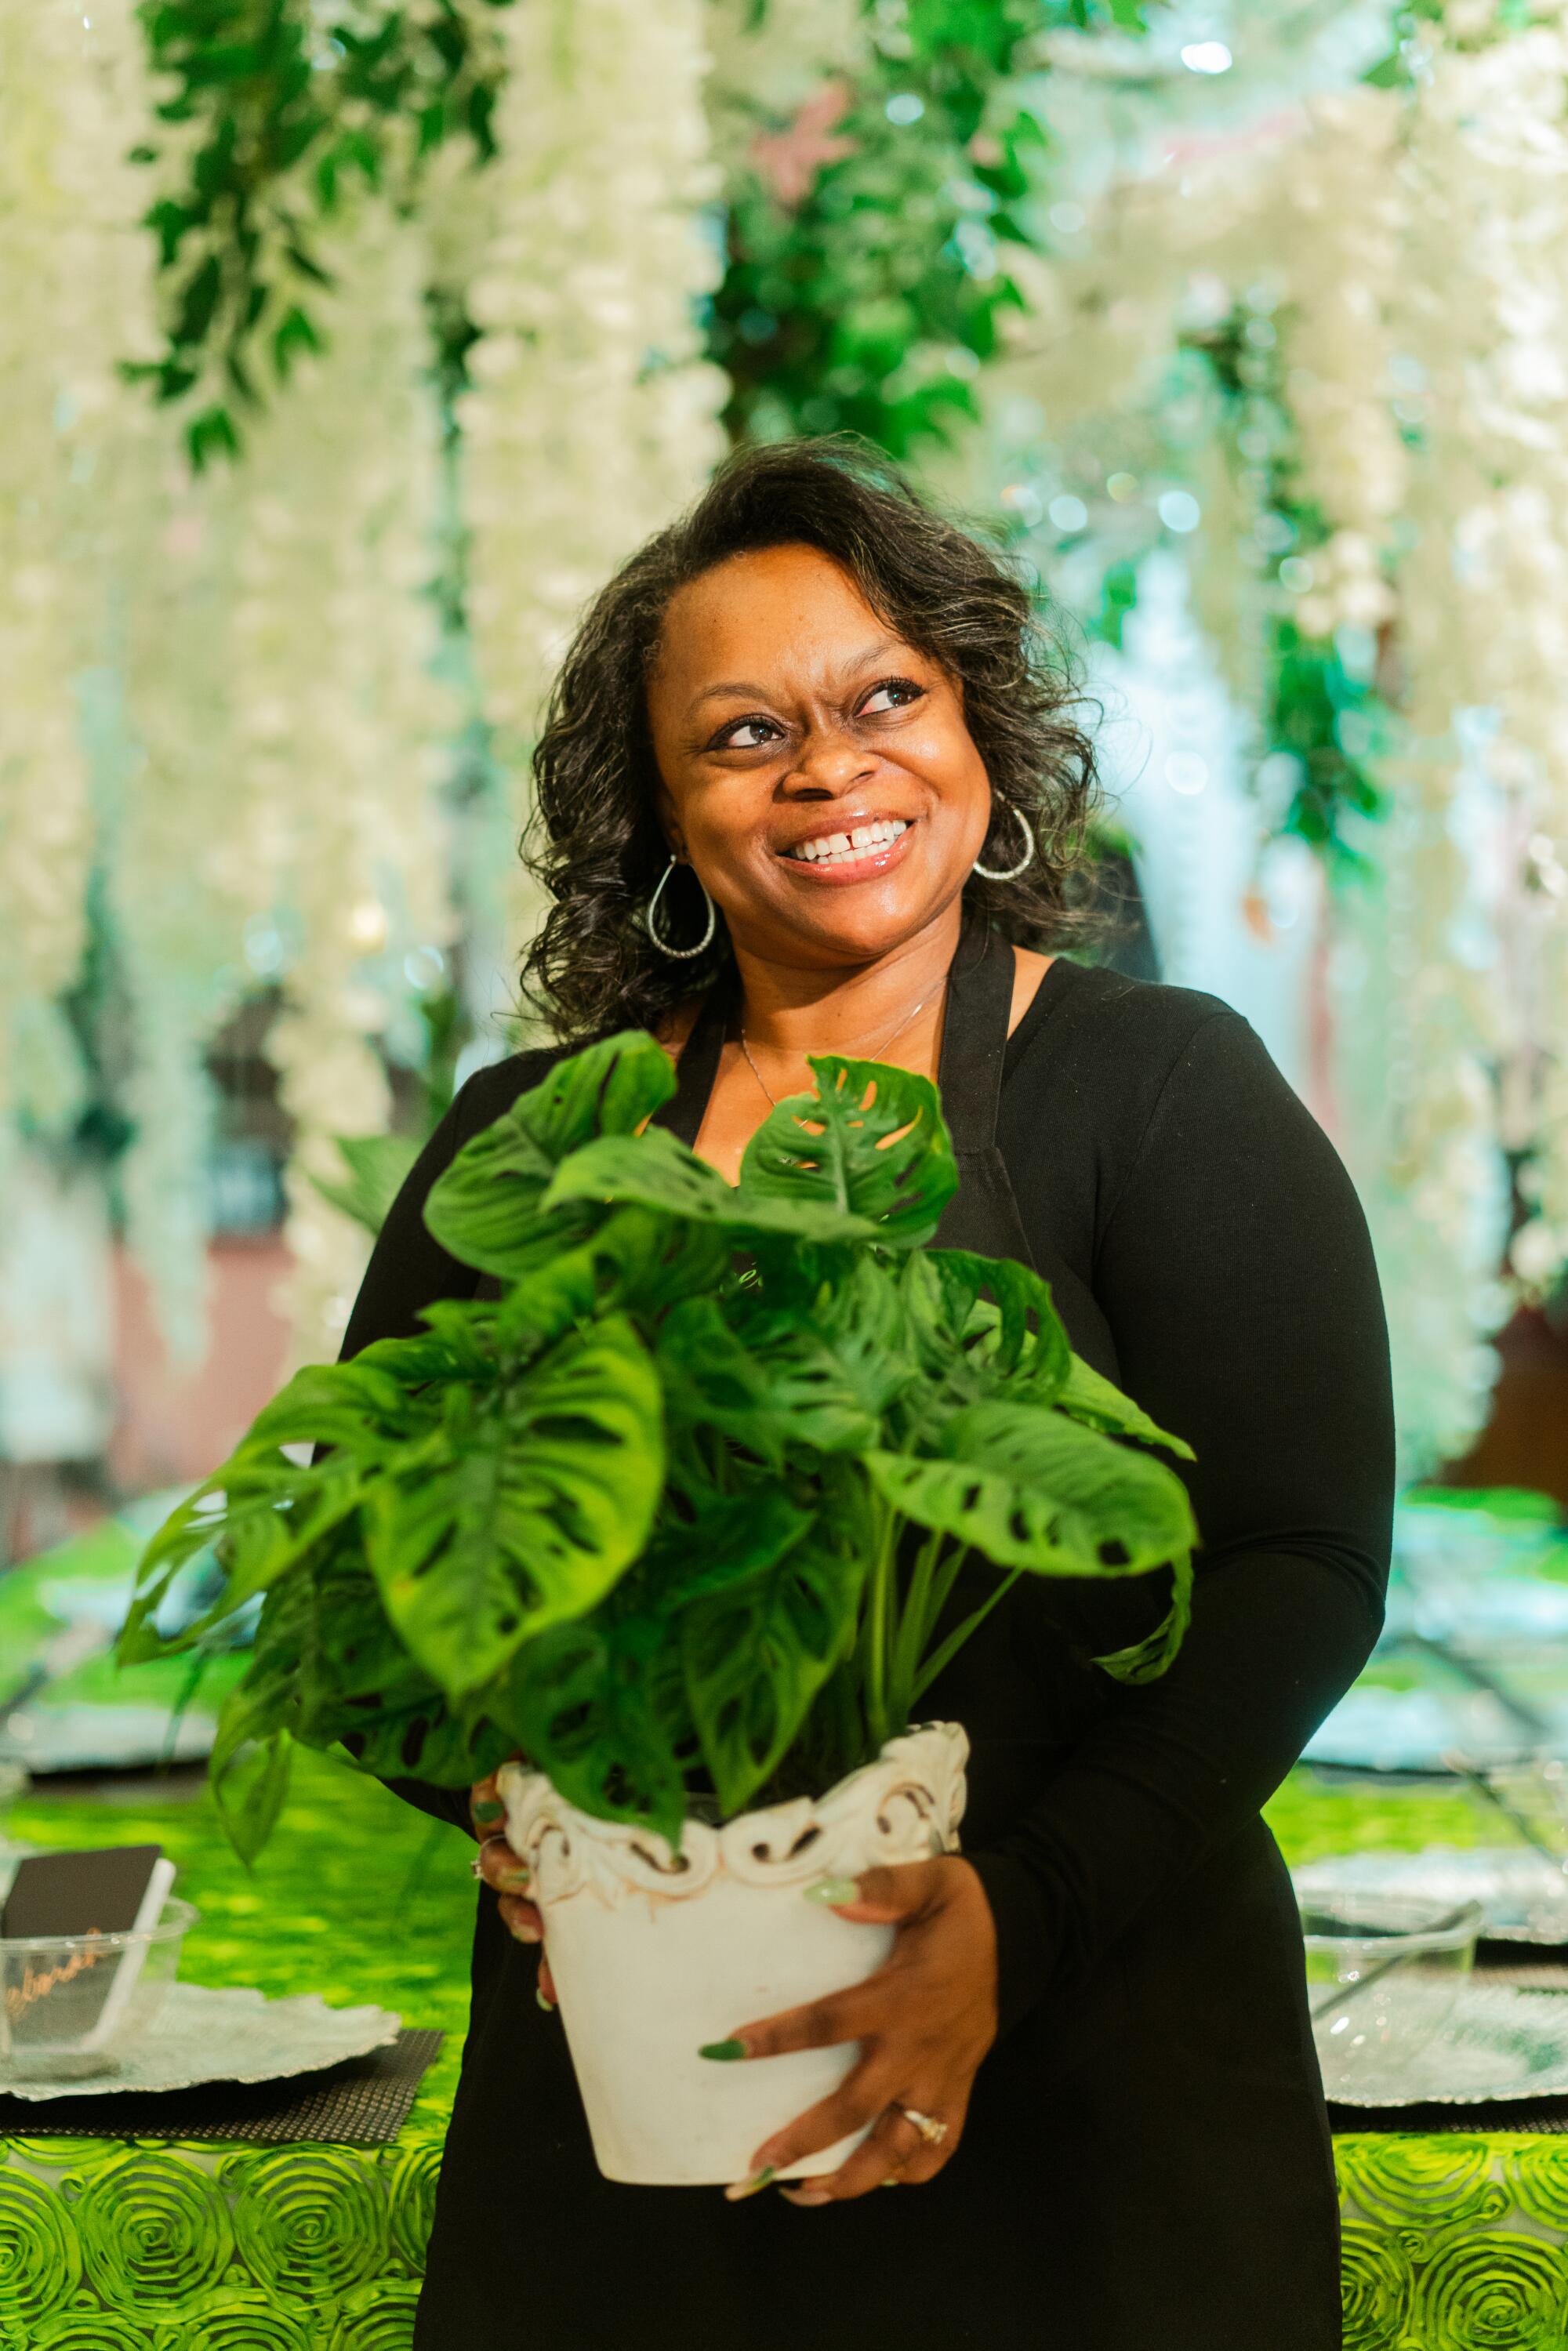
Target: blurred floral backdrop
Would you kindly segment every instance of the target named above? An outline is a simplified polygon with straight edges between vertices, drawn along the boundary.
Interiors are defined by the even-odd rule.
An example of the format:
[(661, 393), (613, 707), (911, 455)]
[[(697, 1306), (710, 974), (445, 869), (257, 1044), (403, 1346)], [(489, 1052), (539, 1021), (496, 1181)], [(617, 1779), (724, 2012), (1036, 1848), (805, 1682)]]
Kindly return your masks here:
[(1336, 1138), (1368, 1207), (1389, 1300), (1406, 1469), (1461, 1450), (1487, 1415), (1498, 1331), (1517, 1301), (1557, 1295), (1568, 1243), (1568, 11), (1527, 0), (1395, 6), (1342, 0), (0, 0), (0, 1450), (14, 1461), (93, 1449), (110, 1253), (129, 1253), (171, 1362), (199, 1361), (210, 1333), (214, 1232), (285, 1229), (278, 1312), (295, 1361), (335, 1352), (377, 1216), (458, 1076), (517, 1041), (516, 954), (534, 913), (515, 854), (538, 699), (575, 612), (609, 568), (691, 496), (731, 438), (852, 428), (878, 441), (1012, 549), (1054, 608), (1098, 702), (1117, 822), (1102, 847), (1132, 852), (1163, 977), (1238, 1001)]

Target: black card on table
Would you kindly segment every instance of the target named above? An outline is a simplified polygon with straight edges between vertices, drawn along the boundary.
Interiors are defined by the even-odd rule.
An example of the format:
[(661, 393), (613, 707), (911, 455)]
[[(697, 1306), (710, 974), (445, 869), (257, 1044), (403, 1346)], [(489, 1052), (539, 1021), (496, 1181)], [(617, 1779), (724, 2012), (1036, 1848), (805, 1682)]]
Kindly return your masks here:
[(162, 1847), (152, 1844), (89, 1851), (60, 1852), (29, 1856), (19, 1862), (0, 1917), (0, 1939), (126, 1932), (135, 1927)]
[[(0, 1919), (0, 1939), (10, 1944), (45, 1938), (44, 1946), (12, 1954), (5, 1964), (4, 1991), (6, 2035), (11, 2062), (36, 2063), (47, 2052), (49, 2070), (99, 2071), (141, 1973), (146, 1945), (120, 1949), (105, 1938), (154, 1924), (175, 1873), (156, 1844), (30, 1855), (18, 1864)], [(71, 1938), (64, 1955), (46, 1938)]]

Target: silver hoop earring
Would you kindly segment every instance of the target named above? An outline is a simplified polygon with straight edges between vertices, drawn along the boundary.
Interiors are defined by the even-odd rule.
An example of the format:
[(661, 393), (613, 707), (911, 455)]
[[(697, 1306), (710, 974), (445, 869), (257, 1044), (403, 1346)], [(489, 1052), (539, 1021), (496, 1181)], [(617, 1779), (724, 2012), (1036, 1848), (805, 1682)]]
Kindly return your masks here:
[(713, 942), (716, 923), (716, 909), (714, 902), (698, 878), (707, 909), (707, 921), (704, 935), (695, 946), (684, 948), (672, 946), (659, 935), (655, 925), (655, 911), (671, 874), (680, 861), (672, 852), (668, 865), (654, 889), (643, 914), (643, 926), (653, 944), (665, 956), (677, 959), (692, 959), (703, 954)]
[(1024, 842), (1024, 851), (1021, 860), (1012, 868), (1000, 872), (987, 869), (977, 859), (972, 868), (973, 872), (983, 878), (998, 882), (1008, 882), (1019, 878), (1033, 862), (1036, 847), (1035, 838), (1026, 815), (1021, 809), (1009, 805), (1009, 812), (1015, 819), (1022, 832)]

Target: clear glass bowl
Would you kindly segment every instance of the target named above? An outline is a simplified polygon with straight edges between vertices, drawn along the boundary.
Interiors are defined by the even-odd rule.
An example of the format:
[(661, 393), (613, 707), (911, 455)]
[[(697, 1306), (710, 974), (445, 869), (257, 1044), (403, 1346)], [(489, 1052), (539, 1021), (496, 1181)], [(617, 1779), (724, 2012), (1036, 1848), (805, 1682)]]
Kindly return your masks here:
[[(1506, 1849), (1513, 1845), (1520, 1866), (1519, 1882), (1526, 1890), (1524, 1907), (1529, 1928), (1539, 1940), (1568, 1941), (1568, 1763), (1551, 1747), (1526, 1748), (1489, 1757), (1450, 1746), (1441, 1759), (1450, 1770), (1463, 1773), (1491, 1835)], [(1525, 1857), (1532, 1854), (1536, 1864), (1533, 1879), (1524, 1871)]]
[(183, 1939), (198, 1915), (193, 1904), (171, 1896), (157, 1926), (146, 1930), (61, 1937), (0, 1939), (0, 2089), (16, 2081), (79, 2079), (116, 2072), (124, 2054), (152, 2024), (177, 1974)]
[(1473, 1965), (1476, 1943), (1485, 1919), (1480, 1903), (1471, 1900), (1457, 1906), (1346, 1887), (1342, 1891), (1319, 1887), (1300, 1900), (1313, 2037), (1328, 2096), (1358, 2089), (1368, 2075), (1384, 2081), (1432, 2040), (1447, 2022)]
[(21, 1861), (47, 1849), (11, 1841), (0, 1831), (0, 1908), (3, 1906), (17, 1867)]

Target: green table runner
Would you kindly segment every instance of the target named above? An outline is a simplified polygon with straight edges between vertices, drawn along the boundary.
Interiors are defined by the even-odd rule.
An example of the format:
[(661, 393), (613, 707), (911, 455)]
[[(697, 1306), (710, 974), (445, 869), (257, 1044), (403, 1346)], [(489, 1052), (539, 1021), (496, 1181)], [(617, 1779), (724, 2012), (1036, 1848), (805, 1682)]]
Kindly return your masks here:
[[(305, 1757), (283, 1827), (251, 1880), (221, 1841), (204, 1792), (113, 1806), (29, 1797), (5, 1824), (17, 1840), (62, 1845), (158, 1839), (203, 1914), (185, 1948), (184, 1972), (193, 1980), (255, 1984), (272, 1995), (312, 1990), (334, 2002), (378, 2001), (450, 2035), (395, 2143), (376, 2148), (311, 2145), (238, 2148), (211, 2143), (15, 2137), (0, 2142), (0, 2351), (406, 2351), (465, 2015), (471, 1892), (463, 1842), (345, 1770)], [(1346, 2351), (1563, 2351), (1568, 2331), (1568, 2139), (1520, 2134), (1346, 2134), (1335, 2139), (1345, 2219)], [(1466, 1798), (1445, 1791), (1328, 1789), (1299, 1771), (1269, 1808), (1274, 1830), (1292, 1863), (1358, 1847), (1478, 1842), (1490, 1835)]]

